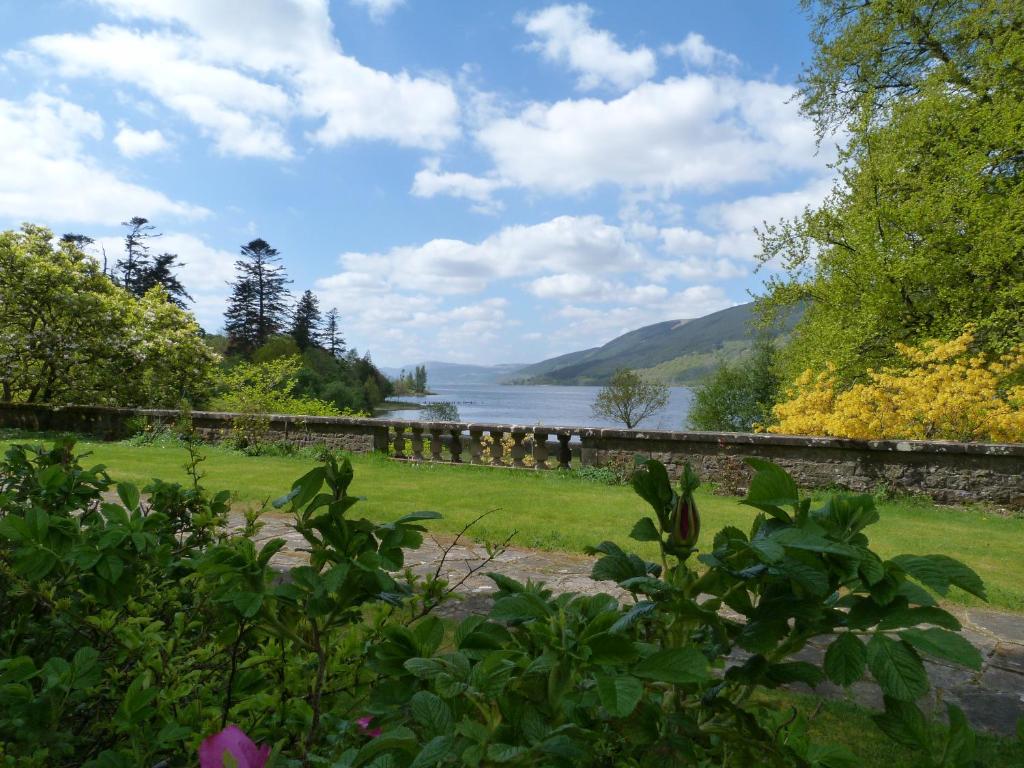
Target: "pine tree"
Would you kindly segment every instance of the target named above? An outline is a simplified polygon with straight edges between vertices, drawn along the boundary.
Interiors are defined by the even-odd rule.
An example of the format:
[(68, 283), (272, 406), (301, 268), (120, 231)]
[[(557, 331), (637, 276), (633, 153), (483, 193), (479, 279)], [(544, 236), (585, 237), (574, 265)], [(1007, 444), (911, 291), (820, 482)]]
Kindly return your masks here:
[(318, 299), (310, 290), (306, 290), (302, 295), (294, 310), (292, 327), (290, 333), (301, 351), (313, 346), (320, 346), (321, 340), (321, 316)]
[(147, 241), (161, 235), (153, 233), (156, 228), (145, 218), (136, 216), (121, 224), (129, 229), (125, 237), (125, 258), (118, 260), (116, 267), (119, 272), (119, 282), (127, 290), (138, 297), (144, 295), (145, 291), (141, 291), (139, 282), (141, 274), (149, 267), (149, 261)]
[(425, 364), (416, 366), (414, 377), (415, 377), (415, 386), (417, 394), (426, 392), (427, 386), (427, 373)]
[(336, 358), (341, 356), (345, 351), (345, 342), (341, 335), (338, 320), (338, 313), (337, 309), (332, 307), (326, 314), (323, 328), (322, 341), (325, 348)]
[(167, 292), (171, 302), (184, 309), (187, 301), (194, 301), (193, 297), (187, 292), (183, 285), (172, 270), (180, 266), (177, 262), (178, 255), (170, 253), (164, 253), (155, 257), (152, 262), (139, 270), (136, 285), (139, 295), (143, 295), (156, 285), (161, 285)]
[(263, 344), (273, 335), (281, 333), (285, 329), (289, 314), (287, 301), (290, 294), (286, 286), (290, 281), (283, 266), (278, 263), (280, 259), (279, 252), (262, 239), (256, 239), (241, 247), (242, 258), (235, 262), (237, 277), (232, 286), (232, 294), (225, 315), (225, 330), (228, 336), (228, 347), (230, 352), (250, 353)]

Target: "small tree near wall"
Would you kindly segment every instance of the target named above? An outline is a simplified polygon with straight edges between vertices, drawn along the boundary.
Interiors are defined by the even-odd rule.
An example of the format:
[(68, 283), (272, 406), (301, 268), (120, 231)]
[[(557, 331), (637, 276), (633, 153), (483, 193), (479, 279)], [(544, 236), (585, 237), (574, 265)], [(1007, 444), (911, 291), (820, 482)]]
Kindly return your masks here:
[(668, 387), (662, 383), (646, 380), (634, 371), (627, 369), (620, 369), (613, 374), (607, 386), (601, 389), (596, 398), (592, 407), (593, 416), (621, 422), (628, 430), (638, 426), (642, 421), (663, 409), (667, 405), (669, 397)]

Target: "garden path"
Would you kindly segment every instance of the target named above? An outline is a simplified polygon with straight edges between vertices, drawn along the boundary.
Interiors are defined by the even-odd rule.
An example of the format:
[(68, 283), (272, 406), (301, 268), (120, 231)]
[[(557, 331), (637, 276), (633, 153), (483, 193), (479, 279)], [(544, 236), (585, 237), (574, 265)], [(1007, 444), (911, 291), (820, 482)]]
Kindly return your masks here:
[[(946, 701), (959, 704), (974, 727), (1005, 735), (1014, 734), (1019, 719), (1024, 718), (1024, 615), (947, 604), (943, 606), (957, 616), (963, 626), (962, 634), (982, 652), (983, 664), (981, 671), (968, 670), (938, 661), (925, 661), (932, 684), (931, 696), (921, 706), (943, 717)], [(523, 582), (529, 580), (545, 582), (556, 593), (572, 591), (588, 594), (619, 591), (612, 584), (592, 581), (589, 574), (594, 559), (581, 555), (509, 547), (490, 564), (469, 576), (458, 590), (458, 600), (444, 606), (439, 612), (454, 617), (489, 611), (495, 586), (485, 573), (492, 570)], [(288, 543), (276, 560), (283, 567), (304, 562), (305, 556), (299, 549), (303, 542), (290, 526), (290, 517), (267, 513), (258, 540), (283, 537)], [(482, 546), (468, 542), (452, 546), (445, 557), (439, 574), (454, 583), (482, 564), (487, 554)], [(873, 682), (863, 681), (846, 690), (824, 681), (812, 693), (831, 698), (847, 698), (871, 709), (882, 710), (882, 695)], [(420, 574), (435, 573), (453, 537), (427, 538), (419, 550), (407, 554), (407, 564)], [(792, 658), (820, 664), (830, 638), (822, 637)], [(800, 684), (791, 688), (811, 693), (810, 687)]]

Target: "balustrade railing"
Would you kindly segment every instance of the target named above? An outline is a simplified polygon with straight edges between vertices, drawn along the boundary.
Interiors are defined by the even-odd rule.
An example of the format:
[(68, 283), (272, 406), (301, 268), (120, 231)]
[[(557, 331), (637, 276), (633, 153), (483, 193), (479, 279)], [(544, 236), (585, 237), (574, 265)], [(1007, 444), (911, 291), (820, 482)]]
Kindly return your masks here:
[(580, 464), (580, 429), (554, 427), (440, 422), (396, 422), (388, 422), (388, 443), (390, 456), (394, 459), (415, 462), (464, 463), (542, 470), (567, 469)]

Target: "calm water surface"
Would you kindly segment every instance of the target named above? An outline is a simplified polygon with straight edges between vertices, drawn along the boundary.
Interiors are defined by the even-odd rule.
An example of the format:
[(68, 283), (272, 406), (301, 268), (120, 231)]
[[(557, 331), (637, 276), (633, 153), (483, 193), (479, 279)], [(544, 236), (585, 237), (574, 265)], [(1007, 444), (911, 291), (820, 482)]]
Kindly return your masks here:
[[(591, 406), (600, 387), (580, 386), (458, 385), (430, 387), (437, 394), (416, 400), (421, 402), (450, 401), (457, 405), (461, 421), (526, 425), (609, 427), (623, 426), (618, 423), (594, 417), (591, 412)], [(693, 392), (686, 387), (672, 387), (670, 391), (669, 403), (664, 410), (643, 422), (640, 426), (650, 429), (682, 429), (685, 422)], [(381, 418), (399, 420), (415, 420), (420, 418), (418, 409), (385, 412)]]

